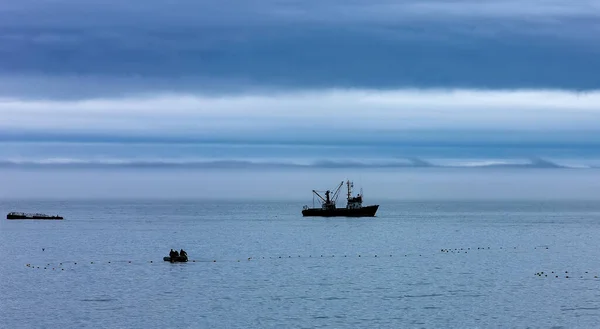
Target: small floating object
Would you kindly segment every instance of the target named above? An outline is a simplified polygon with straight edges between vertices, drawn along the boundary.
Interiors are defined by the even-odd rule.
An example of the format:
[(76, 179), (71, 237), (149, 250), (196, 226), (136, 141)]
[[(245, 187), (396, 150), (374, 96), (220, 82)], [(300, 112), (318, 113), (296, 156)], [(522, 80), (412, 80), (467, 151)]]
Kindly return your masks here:
[(33, 213), (15, 212), (11, 212), (7, 214), (7, 219), (11, 220), (20, 219), (27, 219), (48, 220), (63, 220), (63, 217), (56, 215), (57, 216), (52, 216), (40, 213)]
[(185, 256), (177, 256), (179, 257), (174, 257), (173, 259), (170, 257), (163, 257), (164, 262), (165, 261), (174, 262), (188, 262), (188, 258)]

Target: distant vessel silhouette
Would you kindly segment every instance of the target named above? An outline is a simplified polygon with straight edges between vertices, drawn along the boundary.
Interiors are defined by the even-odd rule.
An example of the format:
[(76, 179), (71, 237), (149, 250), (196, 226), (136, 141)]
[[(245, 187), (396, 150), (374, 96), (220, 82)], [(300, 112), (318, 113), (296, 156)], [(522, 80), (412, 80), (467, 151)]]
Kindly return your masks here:
[(309, 208), (306, 204), (303, 208), (302, 215), (306, 217), (314, 216), (323, 217), (374, 217), (378, 209), (379, 205), (362, 206), (363, 196), (362, 192), (356, 196), (352, 196), (353, 183), (348, 180), (346, 183), (347, 185), (347, 204), (345, 208), (337, 208), (336, 204), (340, 189), (344, 183), (343, 180), (336, 188), (332, 196), (330, 190), (325, 191), (325, 197), (321, 196), (318, 191), (313, 190), (313, 204), (314, 202), (314, 196), (318, 197), (322, 203), (320, 208)]
[(30, 219), (51, 220), (61, 220), (64, 218), (63, 217), (56, 215), (58, 216), (52, 216), (44, 214), (38, 213), (31, 213), (15, 212), (11, 212), (7, 214), (7, 219), (13, 220), (14, 219)]

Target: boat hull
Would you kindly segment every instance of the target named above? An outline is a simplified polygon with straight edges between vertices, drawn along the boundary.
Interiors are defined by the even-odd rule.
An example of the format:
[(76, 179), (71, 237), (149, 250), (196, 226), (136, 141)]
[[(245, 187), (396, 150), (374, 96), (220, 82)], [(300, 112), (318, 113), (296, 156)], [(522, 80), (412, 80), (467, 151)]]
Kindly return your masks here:
[(180, 257), (177, 257), (172, 260), (171, 257), (163, 257), (164, 262), (165, 261), (174, 262), (188, 262), (188, 258), (187, 257), (183, 257), (179, 256)]
[(305, 217), (374, 217), (378, 209), (379, 205), (372, 205), (354, 209), (344, 208), (326, 209), (318, 208), (310, 208), (302, 210), (302, 215)]

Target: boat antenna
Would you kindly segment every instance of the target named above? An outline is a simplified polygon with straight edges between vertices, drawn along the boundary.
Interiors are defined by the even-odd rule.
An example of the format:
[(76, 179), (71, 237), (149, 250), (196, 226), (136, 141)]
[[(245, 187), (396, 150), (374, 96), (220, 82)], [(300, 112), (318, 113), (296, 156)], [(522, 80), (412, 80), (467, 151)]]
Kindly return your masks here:
[(363, 189), (362, 180), (362, 173), (359, 173), (359, 177), (360, 191), (361, 197), (363, 193), (362, 187)]

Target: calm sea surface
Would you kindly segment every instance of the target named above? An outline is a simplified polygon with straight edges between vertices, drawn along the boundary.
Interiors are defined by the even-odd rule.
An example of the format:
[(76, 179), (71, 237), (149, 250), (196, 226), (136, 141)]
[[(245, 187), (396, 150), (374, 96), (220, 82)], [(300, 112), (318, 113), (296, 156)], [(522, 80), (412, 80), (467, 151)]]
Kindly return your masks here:
[[(571, 201), (467, 202), (382, 202), (377, 218), (301, 218), (302, 202), (147, 201), (29, 201), (18, 202), (0, 201), (0, 251), (0, 327), (5, 328), (420, 328), (594, 328), (600, 327), (600, 277), (600, 207), (600, 202)], [(9, 221), (4, 218), (9, 211), (29, 211), (65, 215), (65, 221)], [(184, 248), (195, 262), (176, 264), (161, 261), (171, 248)]]

